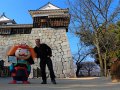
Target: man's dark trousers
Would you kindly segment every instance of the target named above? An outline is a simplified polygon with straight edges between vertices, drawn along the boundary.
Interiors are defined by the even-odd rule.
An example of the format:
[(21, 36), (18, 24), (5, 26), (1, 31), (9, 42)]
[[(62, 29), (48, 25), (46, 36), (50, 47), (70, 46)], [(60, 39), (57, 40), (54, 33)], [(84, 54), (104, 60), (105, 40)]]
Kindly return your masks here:
[(55, 79), (55, 75), (53, 69), (53, 65), (50, 57), (46, 57), (48, 58), (41, 58), (40, 61), (40, 65), (42, 77), (43, 82), (46, 82), (46, 64), (48, 68), (49, 69), (50, 75), (51, 80), (54, 80)]

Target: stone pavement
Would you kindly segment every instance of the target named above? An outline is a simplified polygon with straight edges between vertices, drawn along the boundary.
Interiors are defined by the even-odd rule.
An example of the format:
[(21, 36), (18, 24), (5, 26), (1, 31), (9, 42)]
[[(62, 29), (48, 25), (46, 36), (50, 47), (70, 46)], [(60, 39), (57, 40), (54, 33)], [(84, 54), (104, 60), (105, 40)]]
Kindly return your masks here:
[(0, 78), (0, 90), (120, 90), (120, 82), (118, 83), (112, 83), (110, 79), (111, 78), (99, 77), (90, 77), (92, 78), (88, 77), (90, 78), (77, 78), (79, 79), (75, 78), (61, 79), (56, 79), (57, 83), (56, 85), (55, 85), (50, 82), (50, 78), (48, 81), (48, 84), (42, 85), (41, 83), (40, 85), (41, 79), (30, 79), (28, 80), (32, 83), (30, 84), (9, 84), (7, 83), (13, 79), (9, 78)]

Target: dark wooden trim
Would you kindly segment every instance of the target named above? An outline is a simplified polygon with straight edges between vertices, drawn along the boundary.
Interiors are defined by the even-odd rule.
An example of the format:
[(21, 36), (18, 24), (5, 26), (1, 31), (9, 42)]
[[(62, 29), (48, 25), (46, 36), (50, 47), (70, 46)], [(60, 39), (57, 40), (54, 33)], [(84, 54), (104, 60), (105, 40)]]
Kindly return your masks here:
[(53, 27), (68, 27), (69, 23), (69, 18), (55, 18), (41, 17), (34, 17), (33, 20), (33, 28), (40, 28)]
[(5, 35), (18, 34), (30, 34), (32, 29), (33, 28), (0, 28), (0, 35)]

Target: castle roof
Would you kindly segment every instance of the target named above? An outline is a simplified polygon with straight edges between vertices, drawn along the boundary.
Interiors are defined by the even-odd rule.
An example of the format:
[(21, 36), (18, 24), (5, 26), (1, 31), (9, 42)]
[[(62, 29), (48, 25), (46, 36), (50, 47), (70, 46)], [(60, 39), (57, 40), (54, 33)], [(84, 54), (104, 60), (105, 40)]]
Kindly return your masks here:
[(8, 23), (15, 24), (17, 23), (13, 20), (12, 20), (5, 16), (4, 12), (0, 17), (0, 24), (2, 24), (6, 23), (7, 24)]
[(49, 2), (47, 4), (39, 8), (39, 10), (49, 10), (56, 9), (60, 9), (60, 8), (54, 5)]
[(0, 25), (0, 28), (32, 28), (33, 26), (33, 24), (13, 24), (9, 25)]
[[(45, 16), (53, 17), (55, 14), (55, 17), (57, 17), (61, 16), (62, 17), (63, 16), (64, 17), (68, 16), (66, 17), (69, 17), (69, 12), (68, 14), (69, 11), (67, 7), (67, 9), (63, 9), (56, 6), (50, 3), (47, 3), (47, 4), (43, 6), (36, 10), (29, 10), (29, 14), (30, 13), (32, 17)], [(49, 16), (50, 15), (52, 16)], [(58, 15), (59, 16), (57, 16), (57, 15)]]

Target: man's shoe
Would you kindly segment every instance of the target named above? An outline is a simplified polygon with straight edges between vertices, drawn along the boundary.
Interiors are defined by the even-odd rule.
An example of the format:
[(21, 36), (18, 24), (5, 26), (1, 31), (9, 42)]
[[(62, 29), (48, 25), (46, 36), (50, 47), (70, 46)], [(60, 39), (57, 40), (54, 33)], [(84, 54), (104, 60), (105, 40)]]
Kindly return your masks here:
[(56, 84), (56, 81), (55, 80), (51, 80), (52, 83), (55, 84)]
[(46, 84), (48, 83), (44, 81), (42, 82), (40, 83), (42, 84)]

